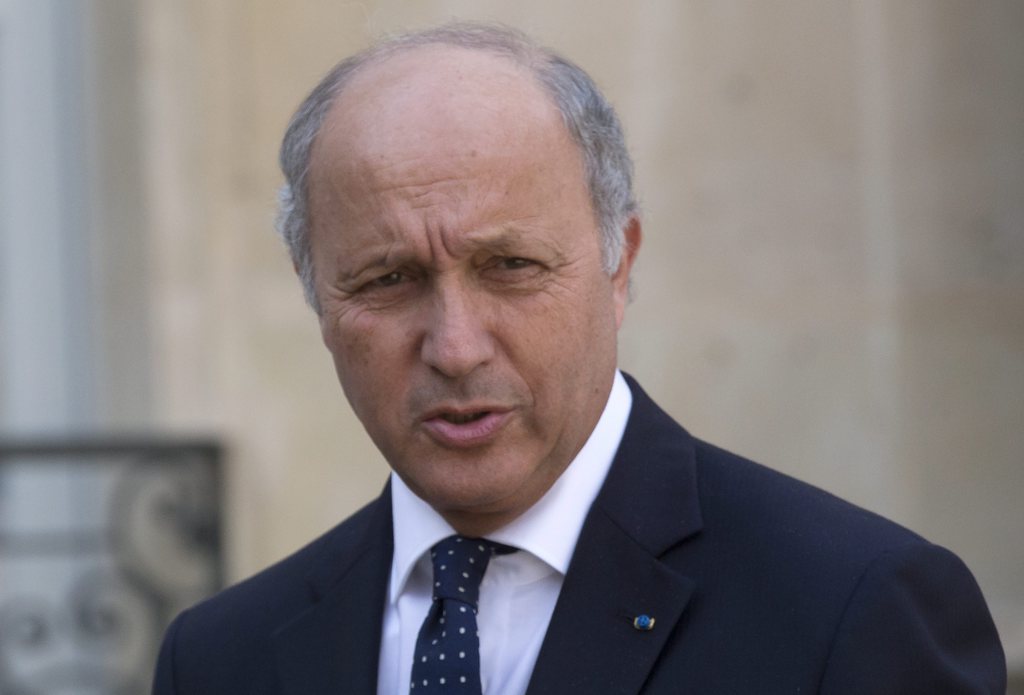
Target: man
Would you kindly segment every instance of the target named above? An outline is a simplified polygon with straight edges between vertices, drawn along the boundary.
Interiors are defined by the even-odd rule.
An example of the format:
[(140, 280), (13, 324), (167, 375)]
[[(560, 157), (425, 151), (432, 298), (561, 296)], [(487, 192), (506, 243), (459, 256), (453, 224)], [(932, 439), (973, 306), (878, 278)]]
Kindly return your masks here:
[(508, 29), (456, 24), (387, 41), (340, 64), (300, 106), (281, 148), (286, 179), (281, 227), (349, 402), (395, 472), (380, 498), (292, 557), (182, 614), (168, 630), (155, 681), (155, 693), (419, 693), (997, 693), (1005, 688), (1005, 663), (991, 619), (971, 574), (954, 555), (871, 513), (692, 438), (616, 370), (616, 336), (627, 301), (629, 273), (642, 237), (631, 187), (631, 166), (617, 118), (586, 75), (571, 64)]

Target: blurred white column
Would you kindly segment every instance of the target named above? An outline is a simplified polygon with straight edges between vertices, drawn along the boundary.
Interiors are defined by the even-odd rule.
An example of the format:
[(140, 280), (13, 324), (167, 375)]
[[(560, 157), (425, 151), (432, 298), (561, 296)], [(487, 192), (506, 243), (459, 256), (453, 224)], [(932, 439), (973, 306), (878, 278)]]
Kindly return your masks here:
[(60, 431), (88, 424), (94, 410), (93, 353), (90, 335), (89, 218), (85, 181), (82, 94), (81, 10), (85, 5), (54, 0), (1, 0), (0, 5), (0, 432)]

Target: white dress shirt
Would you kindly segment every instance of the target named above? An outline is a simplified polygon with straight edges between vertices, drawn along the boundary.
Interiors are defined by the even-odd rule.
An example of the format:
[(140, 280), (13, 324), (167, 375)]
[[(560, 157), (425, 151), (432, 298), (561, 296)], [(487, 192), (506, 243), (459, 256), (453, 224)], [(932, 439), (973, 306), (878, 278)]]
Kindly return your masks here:
[[(524, 695), (586, 515), (604, 481), (622, 437), (633, 400), (622, 374), (617, 371), (607, 404), (593, 432), (569, 467), (537, 503), (508, 525), (487, 536), (492, 540), (520, 548), (520, 552), (492, 557), (480, 587), (478, 621), (482, 686), (484, 695)], [(378, 695), (408, 695), (416, 638), (432, 600), (432, 567), (428, 551), (435, 543), (455, 533), (449, 524), (395, 475), (391, 475), (394, 534), (394, 551), (387, 604), (384, 613), (378, 677)]]

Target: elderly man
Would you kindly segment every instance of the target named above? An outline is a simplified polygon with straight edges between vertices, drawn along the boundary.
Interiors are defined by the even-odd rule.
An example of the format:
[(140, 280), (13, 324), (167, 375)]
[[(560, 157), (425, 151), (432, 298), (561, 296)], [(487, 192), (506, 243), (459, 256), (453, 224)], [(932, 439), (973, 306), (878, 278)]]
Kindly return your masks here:
[(156, 694), (354, 693), (997, 693), (1005, 688), (1005, 665), (994, 627), (974, 579), (954, 555), (881, 518), (690, 437), (617, 369), (616, 344), (641, 231), (631, 188), (631, 165), (615, 114), (582, 70), (517, 33), (489, 26), (454, 25), (388, 40), (338, 65), (308, 97), (290, 124), (281, 152), (286, 185), (280, 224), (348, 401), (394, 470), (383, 496), (290, 558), (182, 614), (168, 630), (156, 677)]

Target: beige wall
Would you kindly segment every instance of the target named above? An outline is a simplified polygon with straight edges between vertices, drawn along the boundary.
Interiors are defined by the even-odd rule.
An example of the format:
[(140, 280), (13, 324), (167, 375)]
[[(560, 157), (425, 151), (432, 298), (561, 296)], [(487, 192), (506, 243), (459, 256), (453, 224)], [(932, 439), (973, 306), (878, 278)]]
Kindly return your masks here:
[(876, 509), (955, 549), (974, 568), (993, 606), (1013, 664), (1024, 667), (1024, 464), (1024, 40), (1024, 5), (1014, 0), (788, 1), (510, 2), (364, 2), (257, 0), (147, 0), (139, 13), (144, 168), (149, 245), (153, 408), (159, 426), (222, 433), (231, 447), (229, 502), (231, 575), (239, 578), (280, 557), (343, 517), (378, 491), (387, 469), (345, 404), (314, 322), (272, 229), (277, 143), (292, 109), (328, 67), (381, 32), (421, 26), (451, 17), (498, 19), (528, 30), (574, 58), (593, 74), (620, 110), (636, 159), (647, 234), (636, 275), (637, 294), (621, 338), (622, 365), (694, 433)]

